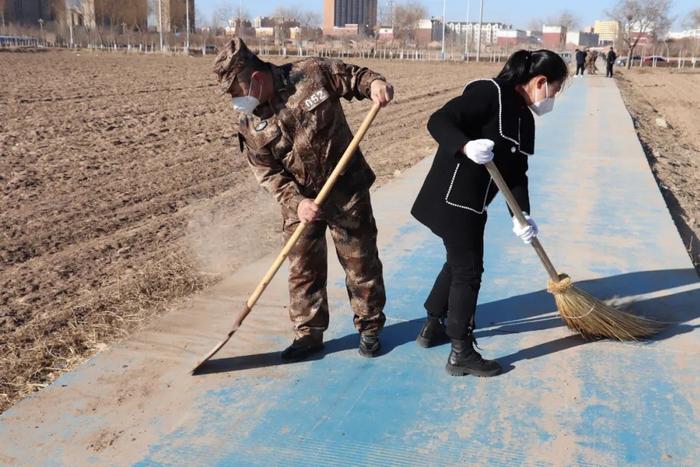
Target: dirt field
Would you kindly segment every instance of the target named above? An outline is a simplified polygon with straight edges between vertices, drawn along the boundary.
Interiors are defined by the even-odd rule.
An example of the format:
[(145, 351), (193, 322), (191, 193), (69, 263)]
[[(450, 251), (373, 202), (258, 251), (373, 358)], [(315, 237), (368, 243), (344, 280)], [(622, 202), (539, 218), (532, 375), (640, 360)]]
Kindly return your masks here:
[(700, 275), (700, 121), (697, 114), (700, 107), (700, 72), (675, 72), (661, 69), (657, 70), (624, 70), (618, 77), (618, 83), (628, 108), (633, 117), (637, 131), (654, 174), (686, 247)]
[[(217, 95), (209, 69), (211, 60), (180, 57), (134, 57), (56, 52), (30, 54), (0, 53), (0, 186), (2, 190), (0, 225), (0, 412), (22, 397), (50, 383), (55, 377), (113, 341), (130, 333), (176, 300), (208, 285), (245, 263), (278, 248), (280, 224), (278, 209), (269, 195), (257, 187), (236, 145), (233, 113), (227, 101)], [(424, 127), (428, 116), (472, 78), (493, 75), (498, 67), (483, 65), (369, 62), (363, 63), (387, 75), (396, 87), (396, 102), (380, 115), (362, 147), (382, 184), (432, 151), (434, 146)], [(369, 107), (366, 102), (346, 105), (350, 125), (356, 129)]]

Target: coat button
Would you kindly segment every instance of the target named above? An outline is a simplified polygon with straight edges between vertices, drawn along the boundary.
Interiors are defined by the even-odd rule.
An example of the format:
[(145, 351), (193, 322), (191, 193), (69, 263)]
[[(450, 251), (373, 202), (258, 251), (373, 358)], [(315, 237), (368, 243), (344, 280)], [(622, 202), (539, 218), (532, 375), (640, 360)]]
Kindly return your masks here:
[(516, 147), (514, 146), (512, 147), (511, 148), (511, 152), (514, 153), (516, 152)]

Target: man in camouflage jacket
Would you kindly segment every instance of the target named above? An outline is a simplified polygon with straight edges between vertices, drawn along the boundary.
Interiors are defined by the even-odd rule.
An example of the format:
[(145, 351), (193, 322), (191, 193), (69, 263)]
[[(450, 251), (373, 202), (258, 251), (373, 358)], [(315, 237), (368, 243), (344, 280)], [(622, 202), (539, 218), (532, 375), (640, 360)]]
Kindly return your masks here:
[(329, 315), (326, 290), (327, 270), (326, 226), (330, 230), (340, 262), (346, 273), (346, 285), (354, 315), (354, 324), (360, 334), (360, 354), (369, 357), (377, 355), (379, 348), (379, 335), (384, 323), (385, 290), (376, 242), (377, 230), (371, 207), (369, 189), (376, 177), (358, 149), (321, 209), (313, 201), (353, 138), (340, 102), (341, 97), (349, 100), (370, 98), (384, 107), (393, 97), (393, 89), (382, 76), (368, 69), (331, 59), (309, 58), (280, 66), (261, 61), (239, 38), (234, 38), (215, 59), (214, 70), (223, 92), (230, 95), (235, 108), (241, 112), (238, 133), (240, 148), (260, 184), (272, 194), (281, 205), (285, 240), (289, 238), (301, 221), (309, 224), (289, 255), (290, 317), (295, 327), (295, 340), (282, 354), (283, 360), (302, 360), (323, 348), (323, 333), (328, 327)]

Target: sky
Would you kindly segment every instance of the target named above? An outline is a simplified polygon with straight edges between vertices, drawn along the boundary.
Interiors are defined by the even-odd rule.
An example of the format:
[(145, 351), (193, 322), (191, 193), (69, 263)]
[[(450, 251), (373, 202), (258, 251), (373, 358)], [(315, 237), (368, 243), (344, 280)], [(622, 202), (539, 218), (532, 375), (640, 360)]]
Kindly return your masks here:
[[(484, 0), (484, 21), (497, 21), (512, 25), (516, 28), (526, 29), (530, 20), (534, 18), (545, 18), (555, 15), (565, 9), (571, 11), (580, 21), (581, 29), (591, 26), (596, 19), (606, 19), (605, 10), (610, 8), (615, 4), (615, 0), (531, 0), (527, 1), (517, 0)], [(292, 3), (282, 0), (256, 0), (252, 1), (238, 0), (195, 0), (196, 8), (204, 17), (207, 22), (211, 19), (213, 11), (219, 6), (228, 4), (237, 9), (240, 1), (244, 10), (252, 17), (269, 15), (277, 7), (290, 7), (297, 6), (301, 9), (317, 11), (322, 16), (323, 0), (298, 0)], [(471, 21), (478, 21), (480, 0), (446, 0), (447, 21), (463, 21), (467, 19), (467, 6), (471, 2)], [(672, 0), (671, 15), (676, 18), (672, 30), (681, 30), (682, 17), (692, 9), (700, 7), (699, 0)], [(427, 9), (430, 16), (442, 16), (443, 0), (419, 0)], [(401, 3), (401, 0), (394, 0), (394, 4)], [(380, 4), (387, 0), (377, 0)]]

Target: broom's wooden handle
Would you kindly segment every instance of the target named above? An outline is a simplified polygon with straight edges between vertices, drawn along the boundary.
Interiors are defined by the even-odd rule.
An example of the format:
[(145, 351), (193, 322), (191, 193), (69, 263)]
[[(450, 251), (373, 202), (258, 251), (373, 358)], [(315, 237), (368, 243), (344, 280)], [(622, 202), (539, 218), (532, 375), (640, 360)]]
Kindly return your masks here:
[[(497, 167), (493, 161), (489, 161), (485, 165), (492, 178), (505, 198), (507, 203), (518, 222), (522, 225), (529, 225), (517, 201), (510, 190)], [(559, 282), (559, 274), (546, 253), (538, 238), (534, 237), (531, 243), (551, 279), (556, 282)]]
[[(375, 103), (367, 115), (340, 159), (319, 193), (314, 200), (315, 205), (321, 206), (328, 196), (337, 181), (346, 169), (365, 134), (373, 122), (380, 109), (380, 105)], [(307, 224), (301, 221), (300, 223), (252, 294), (248, 299), (243, 310), (239, 314), (234, 322), (233, 327), (229, 335), (231, 335), (236, 331), (255, 305), (262, 294), (286, 259), (294, 246), (303, 233)]]

